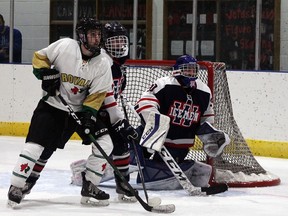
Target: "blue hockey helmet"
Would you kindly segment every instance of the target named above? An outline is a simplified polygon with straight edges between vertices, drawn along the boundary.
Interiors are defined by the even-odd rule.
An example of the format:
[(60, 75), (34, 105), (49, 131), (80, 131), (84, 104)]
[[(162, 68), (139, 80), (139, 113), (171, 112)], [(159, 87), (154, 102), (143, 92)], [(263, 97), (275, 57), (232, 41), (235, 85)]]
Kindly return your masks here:
[(186, 77), (197, 77), (198, 70), (198, 66), (196, 58), (193, 57), (187, 54), (186, 54), (177, 58), (176, 63), (173, 67), (175, 71), (176, 70), (180, 70), (180, 74)]
[(196, 82), (197, 78), (198, 68), (197, 60), (193, 57), (187, 54), (181, 56), (176, 60), (176, 64), (173, 67), (175, 71), (174, 74), (175, 77), (178, 81), (184, 88), (189, 89), (189, 94), (196, 88), (197, 88)]

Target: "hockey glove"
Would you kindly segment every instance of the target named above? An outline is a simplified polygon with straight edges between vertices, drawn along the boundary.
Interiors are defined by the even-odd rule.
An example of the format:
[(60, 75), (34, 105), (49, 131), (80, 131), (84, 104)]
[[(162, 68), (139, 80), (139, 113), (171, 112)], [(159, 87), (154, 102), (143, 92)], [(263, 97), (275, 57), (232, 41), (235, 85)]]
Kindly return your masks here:
[(122, 119), (118, 121), (117, 121), (112, 127), (116, 132), (120, 134), (122, 138), (126, 140), (128, 142), (134, 140), (135, 143), (138, 143), (140, 139), (140, 137), (136, 130), (130, 125), (126, 119)]
[(96, 118), (91, 112), (82, 112), (81, 114), (80, 121), (81, 119), (82, 129), (85, 132), (83, 133), (87, 135), (90, 134), (94, 134), (96, 129), (95, 130)]
[(230, 139), (228, 135), (222, 131), (218, 130), (211, 125), (210, 123), (206, 122), (204, 122), (199, 128), (196, 133), (196, 134), (203, 144), (203, 149), (206, 154), (210, 157), (217, 157), (221, 155), (225, 147), (230, 143)]
[(43, 68), (39, 70), (41, 70), (42, 78), (42, 89), (48, 93), (48, 95), (53, 96), (57, 95), (56, 94), (56, 90), (59, 90), (60, 84), (60, 74), (58, 70), (54, 69), (51, 69)]

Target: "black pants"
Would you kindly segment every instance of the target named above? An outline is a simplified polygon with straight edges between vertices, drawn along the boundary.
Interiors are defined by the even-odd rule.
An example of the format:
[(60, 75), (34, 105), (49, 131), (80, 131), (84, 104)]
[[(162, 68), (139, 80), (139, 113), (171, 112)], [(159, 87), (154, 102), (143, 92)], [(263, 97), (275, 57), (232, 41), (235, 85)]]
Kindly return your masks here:
[(33, 114), (30, 125), (27, 137), (26, 138), (26, 142), (33, 142), (39, 144), (44, 147), (52, 150), (56, 150), (58, 148), (63, 148), (74, 132), (78, 130), (78, 126), (74, 119), (70, 116), (69, 112), (64, 111), (53, 107), (48, 104), (42, 100), (40, 100)]

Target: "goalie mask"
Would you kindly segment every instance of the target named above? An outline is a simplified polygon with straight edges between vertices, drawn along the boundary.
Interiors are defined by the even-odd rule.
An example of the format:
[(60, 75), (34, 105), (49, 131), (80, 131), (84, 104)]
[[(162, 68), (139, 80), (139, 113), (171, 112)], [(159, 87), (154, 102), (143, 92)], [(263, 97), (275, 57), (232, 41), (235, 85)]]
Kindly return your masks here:
[(128, 56), (129, 48), (129, 41), (127, 35), (127, 30), (120, 23), (116, 21), (105, 23), (103, 36), (106, 50), (110, 53), (112, 57), (117, 58), (121, 58), (127, 56)]
[(177, 74), (176, 72), (174, 75), (183, 87), (190, 88), (196, 88), (196, 85), (195, 80), (197, 79), (198, 67), (197, 60), (191, 56), (189, 55), (182, 55), (176, 60), (176, 64), (173, 66), (174, 70), (177, 70)]
[(79, 44), (83, 44), (85, 48), (91, 52), (92, 52), (92, 57), (99, 55), (101, 51), (101, 43), (100, 41), (98, 45), (92, 45), (94, 46), (89, 45), (87, 36), (87, 32), (90, 30), (100, 30), (101, 37), (102, 35), (102, 24), (97, 20), (93, 18), (82, 18), (77, 24), (76, 28), (77, 38), (77, 40), (81, 43)]

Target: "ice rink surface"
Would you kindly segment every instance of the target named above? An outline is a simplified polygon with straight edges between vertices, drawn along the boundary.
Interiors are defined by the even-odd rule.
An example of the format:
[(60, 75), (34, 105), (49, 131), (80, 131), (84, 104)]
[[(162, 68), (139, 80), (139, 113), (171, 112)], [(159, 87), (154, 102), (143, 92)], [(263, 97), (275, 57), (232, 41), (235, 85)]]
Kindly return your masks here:
[[(101, 185), (101, 189), (110, 194), (110, 205), (106, 207), (93, 207), (81, 206), (80, 202), (80, 193), (81, 187), (77, 186), (71, 185), (71, 178), (70, 163), (76, 160), (82, 159), (86, 159), (90, 153), (92, 147), (80, 145), (80, 141), (69, 141), (64, 150), (58, 150), (50, 159), (42, 173), (40, 178), (30, 194), (26, 196), (17, 209), (11, 209), (6, 207), (7, 199), (7, 192), (10, 185), (10, 179), (12, 171), (25, 140), (23, 137), (12, 137), (0, 136), (0, 216), (78, 216), (97, 215), (101, 216), (112, 215), (122, 216), (155, 215), (159, 214), (148, 212), (138, 203), (122, 203), (117, 200), (117, 196), (114, 185), (114, 180)], [(187, 195), (185, 191), (181, 190), (173, 191), (148, 191), (148, 197), (160, 197), (162, 200), (162, 204), (175, 204), (176, 208), (175, 212), (167, 215), (192, 216), (242, 216), (246, 215), (261, 216), (288, 216), (288, 160), (272, 158), (256, 157), (257, 161), (268, 171), (280, 177), (282, 183), (277, 186), (253, 188), (230, 188), (227, 192), (213, 196), (201, 197), (192, 197)], [(135, 184), (135, 175), (132, 175), (131, 183)], [(140, 190), (140, 196), (145, 200), (144, 192)]]

